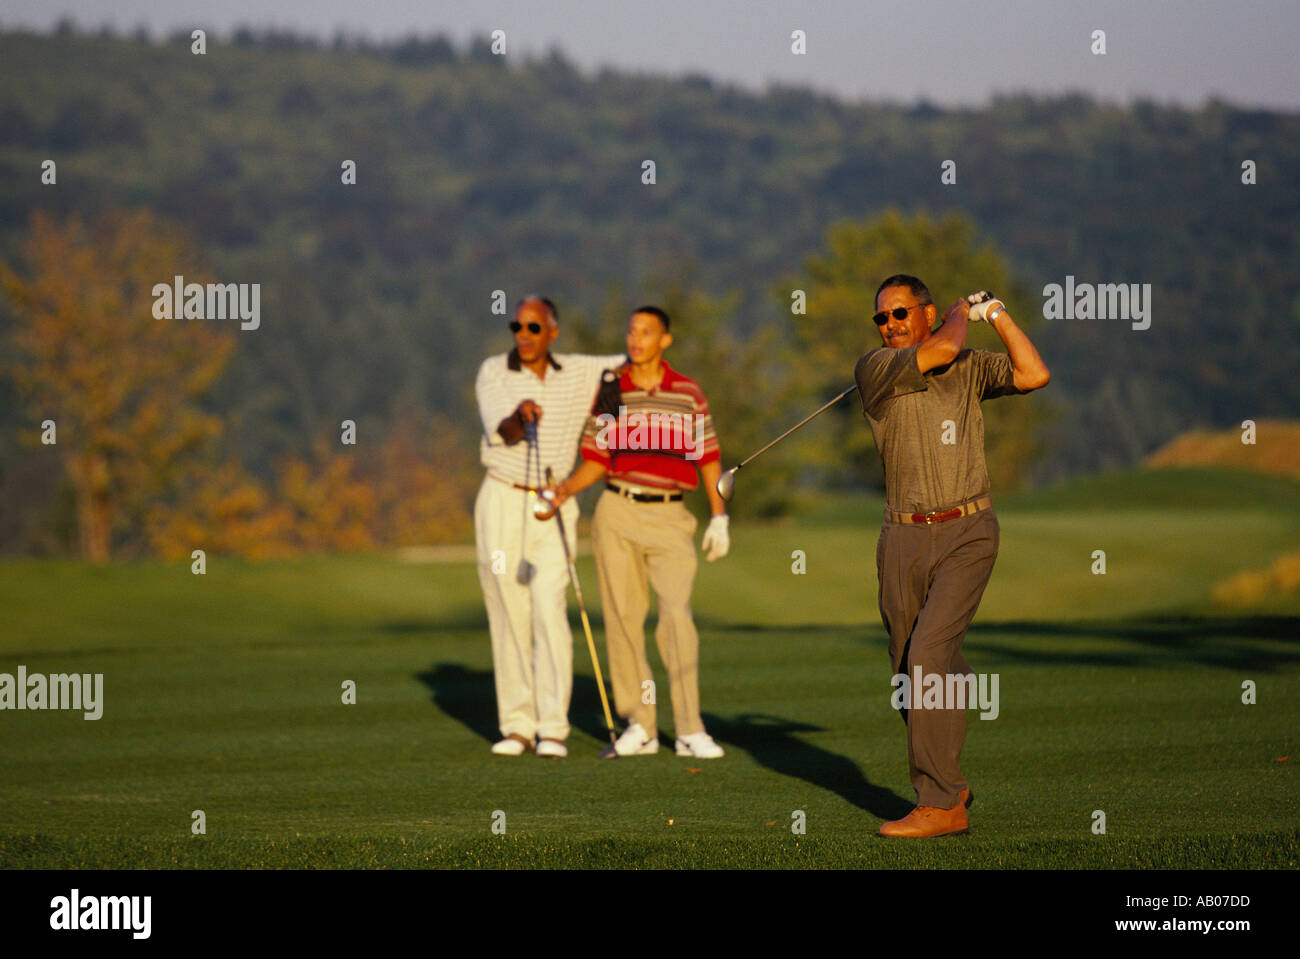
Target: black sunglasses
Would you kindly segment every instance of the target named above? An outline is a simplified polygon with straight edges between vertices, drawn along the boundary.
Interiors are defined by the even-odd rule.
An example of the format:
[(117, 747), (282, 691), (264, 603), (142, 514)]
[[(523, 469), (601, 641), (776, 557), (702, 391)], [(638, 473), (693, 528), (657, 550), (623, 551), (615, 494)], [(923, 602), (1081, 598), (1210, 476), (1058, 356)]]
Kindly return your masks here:
[(889, 315), (892, 314), (893, 318), (901, 320), (905, 318), (911, 310), (924, 307), (927, 304), (917, 304), (913, 306), (905, 308), (901, 307), (896, 308), (891, 311), (882, 311), (875, 314), (873, 318), (876, 325), (881, 326), (886, 323)]
[[(540, 333), (542, 329), (541, 323), (531, 322), (527, 324), (528, 331), (535, 335)], [(509, 328), (512, 333), (518, 333), (523, 328), (523, 324), (517, 321), (513, 321), (509, 324)]]

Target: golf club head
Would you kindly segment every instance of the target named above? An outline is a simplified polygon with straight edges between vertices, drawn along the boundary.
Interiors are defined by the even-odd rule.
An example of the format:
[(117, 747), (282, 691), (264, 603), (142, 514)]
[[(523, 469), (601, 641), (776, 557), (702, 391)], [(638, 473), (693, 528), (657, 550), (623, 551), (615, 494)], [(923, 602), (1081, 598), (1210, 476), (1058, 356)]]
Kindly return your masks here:
[(522, 585), (530, 585), (536, 571), (536, 567), (525, 559), (521, 559), (516, 572), (516, 582)]
[(725, 502), (730, 502), (734, 493), (735, 479), (735, 475), (740, 466), (736, 466), (725, 472), (720, 476), (716, 484), (717, 491)]
[(615, 749), (615, 745), (611, 741), (602, 751), (599, 758), (604, 759), (615, 759), (619, 757)]

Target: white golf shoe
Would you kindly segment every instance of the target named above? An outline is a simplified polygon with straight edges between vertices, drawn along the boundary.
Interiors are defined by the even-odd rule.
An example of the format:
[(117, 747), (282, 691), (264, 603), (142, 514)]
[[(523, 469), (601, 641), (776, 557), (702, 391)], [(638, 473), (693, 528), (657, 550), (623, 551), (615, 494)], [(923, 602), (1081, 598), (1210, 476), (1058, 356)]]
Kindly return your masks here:
[(495, 743), (491, 748), (492, 754), (508, 756), (518, 756), (526, 752), (532, 751), (534, 747), (532, 742), (516, 734), (512, 734)]
[(564, 758), (568, 755), (566, 746), (562, 741), (551, 739), (542, 739), (537, 742), (536, 751), (537, 756), (547, 758)]
[(724, 751), (712, 738), (707, 732), (702, 731), (696, 734), (676, 737), (675, 755), (706, 759), (712, 759), (724, 756)]
[[(657, 738), (649, 738), (641, 725), (637, 723), (631, 723), (613, 744), (613, 752), (619, 757), (654, 754), (658, 751), (659, 743)], [(602, 755), (603, 758), (615, 758), (608, 755), (609, 747)]]

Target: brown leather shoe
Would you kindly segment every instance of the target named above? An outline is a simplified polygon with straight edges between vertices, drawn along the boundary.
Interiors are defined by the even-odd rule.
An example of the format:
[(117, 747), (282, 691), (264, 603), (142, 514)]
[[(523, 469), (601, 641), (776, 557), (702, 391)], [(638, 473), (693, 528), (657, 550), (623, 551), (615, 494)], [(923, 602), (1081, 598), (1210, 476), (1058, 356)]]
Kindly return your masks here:
[(974, 800), (973, 790), (968, 787), (958, 792), (959, 803), (966, 808), (970, 808)]
[(952, 809), (946, 809), (930, 806), (918, 806), (903, 819), (883, 824), (879, 835), (893, 837), (920, 838), (959, 834), (966, 834), (968, 830), (968, 820), (965, 807), (960, 804)]

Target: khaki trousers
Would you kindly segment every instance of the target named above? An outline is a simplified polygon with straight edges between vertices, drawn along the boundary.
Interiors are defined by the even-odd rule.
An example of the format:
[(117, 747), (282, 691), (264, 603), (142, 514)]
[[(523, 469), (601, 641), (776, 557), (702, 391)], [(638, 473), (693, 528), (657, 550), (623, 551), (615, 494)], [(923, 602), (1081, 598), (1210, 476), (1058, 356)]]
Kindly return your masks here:
[(608, 659), (616, 711), (626, 721), (639, 723), (652, 738), (658, 735), (654, 689), (653, 676), (645, 651), (644, 621), (649, 608), (649, 586), (656, 594), (659, 617), (655, 637), (668, 677), (677, 737), (704, 731), (699, 709), (698, 680), (698, 636), (690, 610), (690, 597), (697, 565), (694, 538), (698, 520), (680, 503), (638, 503), (606, 490), (598, 500), (593, 519), (592, 536), (604, 618)]
[[(890, 639), (890, 658), (894, 676), (904, 672), (911, 680), (918, 665), (924, 674), (969, 675), (973, 673), (962, 654), (962, 644), (993, 569), (999, 543), (999, 526), (992, 508), (934, 525), (885, 523), (877, 547), (880, 613)], [(918, 795), (918, 804), (950, 809), (958, 804), (958, 792), (969, 785), (958, 767), (966, 731), (966, 709), (901, 709), (906, 728), (910, 779)]]

